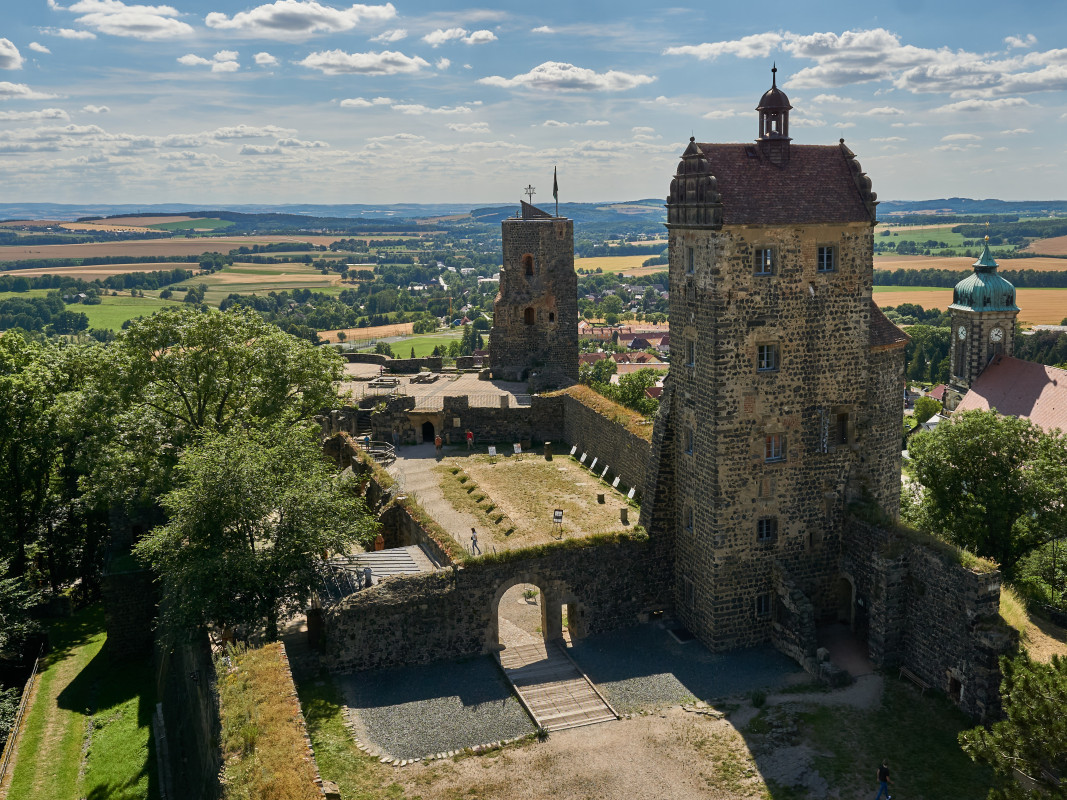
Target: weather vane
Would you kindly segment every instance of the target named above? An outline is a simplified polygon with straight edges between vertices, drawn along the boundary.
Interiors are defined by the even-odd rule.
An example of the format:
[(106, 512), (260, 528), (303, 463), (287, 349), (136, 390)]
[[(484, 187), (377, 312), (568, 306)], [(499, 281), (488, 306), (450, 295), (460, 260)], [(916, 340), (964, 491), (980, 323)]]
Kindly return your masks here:
[(528, 185), (524, 190), (524, 192), (529, 198), (529, 202), (532, 206), (532, 198), (535, 193), (535, 189), (532, 185)]

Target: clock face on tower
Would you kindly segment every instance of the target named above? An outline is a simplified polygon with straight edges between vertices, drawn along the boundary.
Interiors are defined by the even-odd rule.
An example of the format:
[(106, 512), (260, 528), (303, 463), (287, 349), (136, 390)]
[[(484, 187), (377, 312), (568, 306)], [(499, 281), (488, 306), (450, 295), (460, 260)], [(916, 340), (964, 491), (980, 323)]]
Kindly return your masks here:
[(961, 325), (958, 329), (957, 333), (958, 337), (961, 341), (965, 339), (967, 334), (965, 327)]
[(1004, 335), (1004, 331), (999, 327), (994, 327), (990, 332), (990, 340), (995, 343), (1002, 342)]

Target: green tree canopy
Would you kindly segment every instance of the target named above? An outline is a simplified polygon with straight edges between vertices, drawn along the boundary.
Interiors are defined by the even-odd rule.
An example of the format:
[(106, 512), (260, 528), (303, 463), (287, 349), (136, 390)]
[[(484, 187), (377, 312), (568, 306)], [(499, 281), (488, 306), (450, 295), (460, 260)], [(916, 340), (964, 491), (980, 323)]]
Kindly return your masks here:
[(1065, 798), (1067, 794), (1059, 782), (1067, 773), (1067, 717), (1063, 712), (1067, 705), (1067, 659), (1054, 655), (1050, 663), (1038, 663), (1022, 656), (1012, 659), (1002, 658), (1001, 697), (1006, 718), (988, 728), (980, 727), (960, 733), (959, 740), (964, 752), (977, 762), (993, 767), (996, 784), (989, 792), (989, 800), (1025, 800), (1029, 798)]
[(917, 481), (924, 487), (917, 505), (904, 511), (907, 519), (921, 527), (928, 527), (958, 545), (997, 561), (1009, 578), (1020, 558), (1045, 542), (1067, 535), (1067, 510), (1062, 499), (1067, 496), (1067, 439), (1059, 432), (1048, 434), (1027, 420), (981, 411), (958, 412), (931, 431), (914, 434), (908, 448)]
[(171, 521), (152, 530), (135, 548), (162, 577), (161, 618), (165, 628), (177, 632), (212, 624), (222, 627), (243, 627), (251, 634), (261, 633), (276, 639), (280, 618), (305, 603), (319, 578), (316, 569), (327, 552), (344, 552), (353, 541), (370, 541), (377, 529), (350, 481), (342, 480), (323, 459), (316, 439), (307, 429), (278, 425), (268, 428), (208, 434), (181, 454), (177, 467), (177, 487), (161, 499)]
[(926, 396), (922, 396), (917, 399), (915, 403), (914, 414), (915, 421), (920, 424), (926, 422), (942, 410), (942, 404), (934, 398)]

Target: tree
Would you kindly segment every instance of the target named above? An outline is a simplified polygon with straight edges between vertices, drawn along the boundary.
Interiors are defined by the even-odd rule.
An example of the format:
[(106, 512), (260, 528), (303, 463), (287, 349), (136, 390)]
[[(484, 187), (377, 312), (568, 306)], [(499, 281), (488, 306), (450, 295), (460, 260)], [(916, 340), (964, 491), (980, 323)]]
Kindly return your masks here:
[(376, 343), (375, 350), (376, 354), (384, 355), (390, 358), (394, 357), (392, 349), (389, 343), (380, 341)]
[(922, 396), (917, 399), (915, 403), (914, 414), (915, 421), (921, 424), (926, 422), (942, 410), (942, 404), (934, 398), (926, 396)]
[(346, 552), (352, 541), (370, 542), (377, 530), (350, 480), (342, 480), (323, 459), (313, 432), (299, 427), (277, 425), (256, 430), (209, 434), (183, 452), (176, 468), (177, 486), (161, 499), (171, 521), (152, 530), (134, 549), (162, 576), (161, 617), (164, 627), (177, 633), (210, 624), (225, 628), (243, 627), (249, 633), (276, 639), (281, 616), (298, 609), (308, 600), (325, 552)]
[(989, 791), (989, 800), (1024, 800), (1028, 798), (1063, 798), (1067, 795), (1059, 780), (1067, 773), (1067, 717), (1062, 713), (1067, 704), (1067, 659), (1054, 655), (1050, 663), (1035, 662), (1024, 656), (1001, 659), (1002, 678), (1001, 697), (1006, 718), (992, 724), (989, 728), (979, 727), (959, 733), (959, 740), (964, 752), (977, 762), (993, 767), (996, 785)]
[(342, 343), (346, 340), (347, 336), (344, 330), (337, 331), (337, 337), (339, 342)]
[(411, 360), (416, 358), (415, 350), (414, 346), (412, 346), (410, 352), (410, 356)]
[(579, 366), (579, 382), (587, 385), (602, 384), (608, 384), (612, 375), (616, 374), (617, 368), (614, 359), (608, 357), (589, 363), (581, 363)]
[(916, 478), (923, 488), (919, 503), (907, 511), (908, 520), (939, 534), (958, 545), (997, 561), (1009, 579), (1019, 559), (1044, 543), (1067, 535), (1067, 509), (1061, 499), (1067, 495), (1067, 438), (1061, 432), (1046, 433), (1027, 420), (1001, 416), (993, 412), (965, 411), (938, 425), (933, 431), (916, 433), (910, 441), (909, 451)]

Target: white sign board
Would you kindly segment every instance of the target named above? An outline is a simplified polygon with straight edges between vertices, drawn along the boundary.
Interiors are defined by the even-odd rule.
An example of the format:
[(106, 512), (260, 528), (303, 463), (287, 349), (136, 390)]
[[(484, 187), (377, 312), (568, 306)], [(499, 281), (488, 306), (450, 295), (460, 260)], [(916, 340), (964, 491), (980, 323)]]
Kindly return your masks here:
[(589, 468), (591, 471), (594, 470), (598, 460), (599, 459), (595, 457), (591, 463)]
[(580, 463), (583, 464), (585, 463), (587, 457), (587, 453), (583, 453), (580, 459)]
[(600, 476), (601, 479), (604, 479), (610, 468), (610, 467), (606, 465)]
[(627, 494), (628, 499), (633, 499), (636, 489), (635, 487), (632, 487)]
[(521, 444), (517, 443), (513, 445), (513, 451), (515, 455), (521, 455), (522, 451)]
[(570, 455), (573, 456), (575, 453), (577, 449), (577, 445), (574, 446), (573, 445), (570, 451)]
[(616, 476), (612, 483), (612, 488), (616, 488), (617, 490), (620, 481), (620, 477)]
[(564, 513), (562, 509), (555, 509), (553, 512), (553, 523), (555, 524), (562, 525)]
[(495, 457), (497, 454), (496, 447), (494, 446), (489, 446), (488, 449), (488, 453), (490, 457)]
[(453, 418), (453, 428), (457, 428), (461, 427), (461, 418)]

